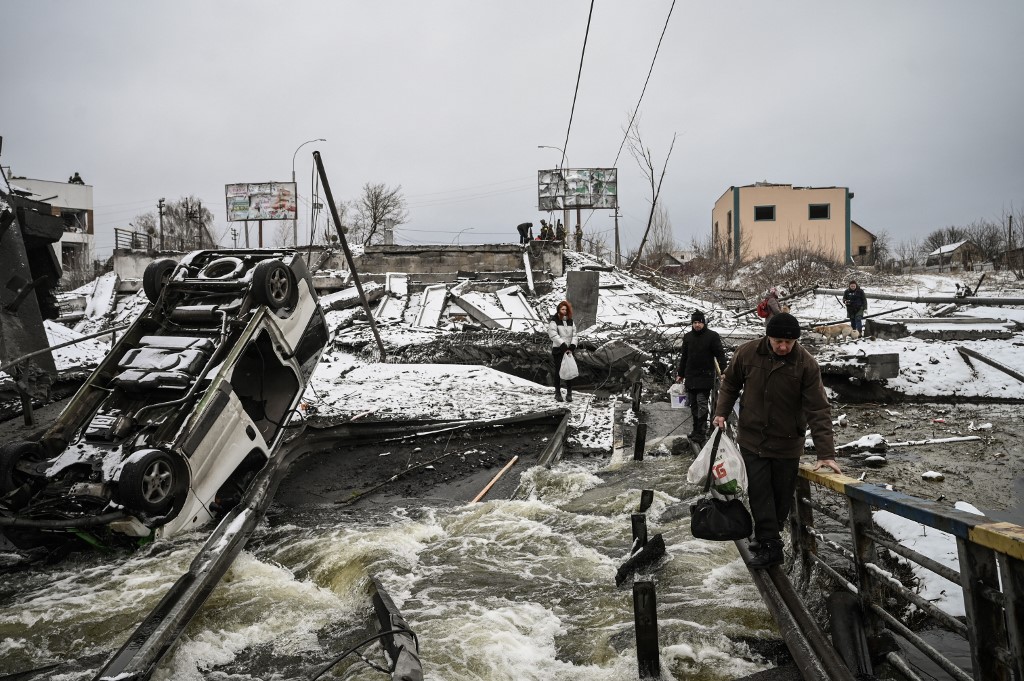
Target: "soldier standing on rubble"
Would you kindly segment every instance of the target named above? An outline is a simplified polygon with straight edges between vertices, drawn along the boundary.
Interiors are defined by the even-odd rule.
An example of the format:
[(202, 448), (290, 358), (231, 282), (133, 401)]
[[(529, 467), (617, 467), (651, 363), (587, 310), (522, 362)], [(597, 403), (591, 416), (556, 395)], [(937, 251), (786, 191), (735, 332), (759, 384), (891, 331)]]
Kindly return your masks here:
[[(556, 401), (563, 401), (561, 390), (561, 380), (559, 372), (563, 358), (567, 352), (571, 354), (576, 349), (577, 339), (576, 327), (573, 321), (572, 305), (566, 299), (558, 304), (557, 311), (550, 319), (547, 332), (552, 344), (552, 354), (554, 366), (555, 395)], [(571, 380), (565, 380), (566, 394), (565, 401), (572, 402), (572, 387)]]
[(754, 521), (756, 549), (748, 567), (761, 570), (782, 563), (784, 558), (781, 534), (792, 505), (801, 456), (804, 452), (805, 434), (809, 426), (818, 461), (813, 470), (824, 467), (840, 473), (840, 466), (836, 463), (830, 404), (825, 392), (819, 367), (813, 356), (797, 343), (801, 330), (798, 319), (783, 311), (768, 319), (765, 337), (745, 343), (737, 349), (723, 377), (712, 424), (724, 430), (727, 417), (738, 399), (740, 404), (737, 440), (747, 473), (750, 510)]
[(692, 313), (691, 320), (692, 329), (683, 336), (682, 349), (677, 368), (677, 382), (684, 382), (692, 418), (692, 427), (688, 439), (702, 447), (706, 439), (710, 397), (718, 372), (726, 367), (727, 362), (722, 342), (718, 333), (707, 328), (706, 318), (702, 311), (697, 310)]

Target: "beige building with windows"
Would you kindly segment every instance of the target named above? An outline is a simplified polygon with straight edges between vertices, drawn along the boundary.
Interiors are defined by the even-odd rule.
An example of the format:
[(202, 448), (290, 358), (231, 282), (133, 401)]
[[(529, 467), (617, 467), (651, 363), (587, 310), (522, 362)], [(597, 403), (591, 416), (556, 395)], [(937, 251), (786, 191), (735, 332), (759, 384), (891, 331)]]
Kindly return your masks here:
[(722, 257), (740, 261), (794, 248), (802, 248), (820, 251), (840, 262), (865, 265), (874, 263), (874, 235), (855, 223), (850, 216), (850, 202), (854, 195), (847, 187), (795, 187), (791, 185), (761, 182), (751, 185), (729, 188), (715, 203), (712, 214), (712, 237), (715, 250)]

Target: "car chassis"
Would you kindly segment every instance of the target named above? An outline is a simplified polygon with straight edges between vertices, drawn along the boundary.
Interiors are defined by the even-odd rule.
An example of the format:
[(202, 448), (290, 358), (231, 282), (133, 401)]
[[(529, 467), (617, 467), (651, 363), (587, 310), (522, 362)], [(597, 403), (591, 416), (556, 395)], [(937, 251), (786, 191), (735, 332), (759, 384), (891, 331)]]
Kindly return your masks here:
[(90, 542), (167, 537), (202, 526), (237, 503), (256, 472), (275, 457), (329, 336), (310, 274), (298, 252), (285, 250), (207, 250), (190, 253), (179, 263), (165, 258), (149, 264), (141, 282), (150, 303), (77, 392), (54, 423), (36, 440), (9, 443), (0, 448), (0, 527), (8, 541), (21, 548), (66, 540), (69, 533)]

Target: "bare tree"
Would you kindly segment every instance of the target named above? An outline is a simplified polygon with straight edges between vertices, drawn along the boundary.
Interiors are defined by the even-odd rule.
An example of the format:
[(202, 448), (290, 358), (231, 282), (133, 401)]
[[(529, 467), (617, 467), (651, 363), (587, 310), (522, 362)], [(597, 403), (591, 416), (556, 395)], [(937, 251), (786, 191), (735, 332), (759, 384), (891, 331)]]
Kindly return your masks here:
[(637, 123), (633, 121), (627, 132), (627, 139), (630, 152), (638, 164), (648, 181), (651, 193), (650, 202), (650, 210), (646, 228), (634, 258), (633, 258), (629, 268), (630, 273), (634, 273), (639, 262), (653, 225), (661, 188), (667, 169), (668, 162), (671, 156), (676, 138), (676, 134), (674, 134), (659, 177), (655, 178), (655, 169), (651, 150), (644, 146)]
[(388, 221), (395, 225), (406, 223), (408, 219), (408, 210), (401, 186), (391, 188), (382, 183), (368, 183), (364, 184), (362, 193), (355, 202), (356, 222), (364, 233), (363, 240), (364, 245), (381, 242), (382, 236), (382, 228)]
[(901, 267), (913, 267), (918, 261), (923, 254), (924, 247), (919, 239), (914, 238), (910, 238), (901, 241), (895, 245), (894, 250), (895, 256)]
[[(680, 248), (674, 237), (670, 218), (667, 211), (663, 205), (659, 204), (656, 209), (653, 217), (649, 240), (649, 252), (660, 259), (663, 254), (674, 252)], [(660, 263), (652, 263), (648, 262), (648, 266), (657, 268)]]
[(959, 226), (952, 225), (941, 229), (936, 230), (928, 234), (924, 239), (923, 246), (927, 253), (944, 246), (969, 239), (970, 236), (967, 228)]
[[(136, 215), (132, 222), (137, 231), (142, 231), (153, 236), (153, 247), (174, 250), (191, 250), (216, 246), (216, 241), (212, 235), (214, 220), (213, 214), (195, 196), (188, 196), (176, 201), (170, 201), (165, 204), (161, 228), (155, 213), (151, 212)], [(162, 229), (163, 244), (160, 243)]]
[(995, 261), (1006, 249), (1007, 235), (1002, 226), (992, 220), (978, 220), (967, 226), (968, 237), (981, 251), (986, 261)]
[(879, 267), (883, 267), (892, 259), (892, 238), (888, 231), (882, 230), (876, 233), (873, 245), (874, 264)]

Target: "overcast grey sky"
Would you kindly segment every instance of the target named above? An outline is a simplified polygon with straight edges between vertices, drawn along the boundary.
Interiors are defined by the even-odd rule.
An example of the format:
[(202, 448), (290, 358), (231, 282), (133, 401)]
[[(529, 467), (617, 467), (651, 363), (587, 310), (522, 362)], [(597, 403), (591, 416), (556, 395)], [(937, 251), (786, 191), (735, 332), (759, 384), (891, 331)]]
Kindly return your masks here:
[[(154, 208), (159, 197), (199, 196), (215, 215), (218, 234), (226, 229), (224, 184), (290, 179), (296, 147), (318, 136), (329, 141), (304, 146), (295, 157), (300, 196), (309, 197), (313, 150), (320, 150), (336, 200), (354, 198), (365, 181), (403, 186), (411, 218), (396, 234), (397, 243), (505, 242), (517, 240), (515, 224), (544, 217), (537, 211), (536, 170), (558, 166), (560, 153), (537, 145), (566, 146), (569, 167), (611, 166), (651, 64), (672, 0), (596, 1), (571, 130), (569, 124), (590, 0), (312, 2), (7, 0), (3, 4), (1, 162), (19, 176), (61, 181), (77, 170), (94, 189), (98, 255), (110, 254), (113, 229)], [(888, 232), (896, 242), (949, 225), (994, 218), (1024, 203), (1024, 2), (927, 0), (716, 2), (676, 4), (640, 110), (640, 130), (659, 167), (674, 133), (679, 133), (661, 195), (680, 244), (709, 235), (712, 205), (729, 186), (765, 181), (803, 186), (848, 186), (855, 194), (852, 217), (871, 232)], [(635, 161), (625, 151), (618, 160), (623, 250), (637, 244), (646, 221), (648, 189)], [(586, 231), (611, 236), (611, 211), (585, 212)]]

